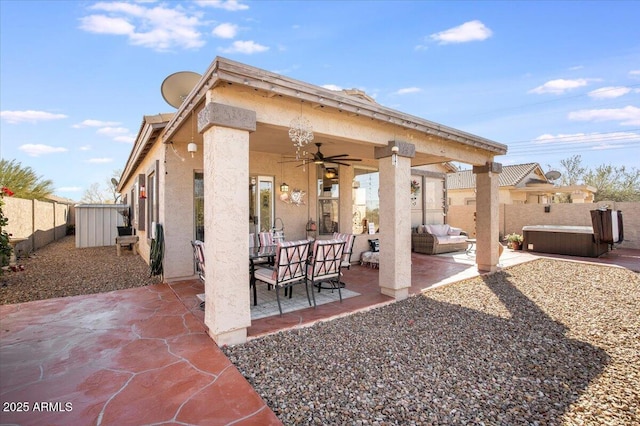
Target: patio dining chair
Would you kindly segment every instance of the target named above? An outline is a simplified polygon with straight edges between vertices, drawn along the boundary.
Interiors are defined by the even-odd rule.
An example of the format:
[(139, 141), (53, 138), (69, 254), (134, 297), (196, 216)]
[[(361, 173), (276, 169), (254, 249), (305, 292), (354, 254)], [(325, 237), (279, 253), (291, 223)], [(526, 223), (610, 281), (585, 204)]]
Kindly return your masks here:
[[(299, 284), (304, 284), (307, 294), (309, 304), (311, 307), (311, 301), (307, 281), (306, 269), (310, 242), (307, 240), (300, 240), (296, 241), (291, 241), (281, 242), (277, 244), (276, 253), (274, 264), (274, 269), (262, 268), (255, 269), (255, 276), (256, 280), (261, 281), (275, 287), (278, 306), (281, 317), (282, 315), (282, 310), (280, 298), (280, 289), (283, 288), (291, 294), (292, 287)], [(313, 305), (315, 308), (315, 297)]]
[[(257, 265), (264, 265), (269, 264), (267, 265), (273, 266), (273, 259), (268, 257), (261, 257), (259, 258), (254, 258), (252, 261), (254, 266)], [(256, 248), (255, 247), (255, 234), (250, 232), (249, 237), (249, 245), (250, 249)], [(260, 244), (259, 247), (270, 246), (268, 245), (273, 245), (273, 243), (271, 244)], [(268, 242), (267, 240), (264, 241)], [(267, 234), (269, 233), (264, 233)]]
[[(339, 293), (340, 301), (342, 301), (341, 286), (339, 282), (340, 276), (340, 270), (344, 252), (345, 241), (338, 239), (332, 239), (330, 240), (315, 240), (313, 247), (313, 253), (307, 269), (307, 279), (312, 285), (318, 287), (318, 293), (322, 288), (322, 283), (327, 282), (331, 285), (331, 289), (337, 288)], [(315, 304), (315, 295), (314, 297), (314, 306)]]
[[(355, 238), (355, 234), (337, 233), (333, 233), (333, 239), (345, 241), (345, 247), (344, 245), (343, 255), (341, 263), (340, 268), (349, 270), (351, 265), (351, 259)], [(339, 281), (340, 286), (344, 287), (346, 283)]]
[[(196, 240), (191, 242), (193, 252), (194, 266), (195, 272), (198, 277), (203, 284), (205, 283), (205, 268), (204, 245), (204, 241)], [(204, 303), (205, 294), (203, 293), (196, 296), (201, 302), (199, 307), (203, 310), (205, 301)]]
[(205, 269), (204, 246), (204, 241), (196, 240), (191, 242), (193, 252), (194, 266), (196, 274), (202, 283), (205, 283)]

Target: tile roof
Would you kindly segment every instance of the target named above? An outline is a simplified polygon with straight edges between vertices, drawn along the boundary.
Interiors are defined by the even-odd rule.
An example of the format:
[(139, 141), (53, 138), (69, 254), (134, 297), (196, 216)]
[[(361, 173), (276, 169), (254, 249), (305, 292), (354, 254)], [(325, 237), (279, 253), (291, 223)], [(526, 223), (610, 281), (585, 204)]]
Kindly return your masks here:
[[(520, 183), (536, 169), (540, 167), (538, 163), (526, 163), (524, 164), (503, 166), (502, 171), (499, 175), (498, 183), (499, 187), (514, 186)], [(447, 189), (451, 190), (475, 188), (475, 175), (472, 170), (465, 170), (459, 172), (447, 174)], [(542, 170), (540, 171), (543, 176)]]

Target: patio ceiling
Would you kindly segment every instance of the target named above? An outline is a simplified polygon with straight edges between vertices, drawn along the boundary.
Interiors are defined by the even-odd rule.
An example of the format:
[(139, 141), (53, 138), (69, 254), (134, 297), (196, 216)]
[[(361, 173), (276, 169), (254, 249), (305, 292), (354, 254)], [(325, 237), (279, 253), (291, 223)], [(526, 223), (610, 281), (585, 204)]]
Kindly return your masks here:
[[(258, 122), (256, 127), (256, 131), (250, 134), (250, 151), (281, 155), (287, 157), (295, 157), (296, 150), (288, 134), (289, 128)], [(326, 156), (341, 154), (347, 154), (352, 158), (360, 158), (364, 160), (375, 160), (374, 150), (377, 145), (350, 140), (314, 131), (314, 139), (306, 148), (307, 152), (313, 153), (317, 151), (316, 143), (322, 143), (321, 151)], [(171, 140), (175, 143), (188, 143), (193, 139), (201, 148), (203, 141), (202, 135), (195, 131), (189, 130), (194, 127), (197, 114), (204, 104), (200, 104), (195, 113), (185, 119), (181, 126), (177, 128)], [(412, 160), (412, 166), (417, 166), (442, 163), (459, 160), (451, 157), (431, 155), (424, 153), (416, 152), (416, 156)], [(450, 143), (443, 138), (442, 143)]]

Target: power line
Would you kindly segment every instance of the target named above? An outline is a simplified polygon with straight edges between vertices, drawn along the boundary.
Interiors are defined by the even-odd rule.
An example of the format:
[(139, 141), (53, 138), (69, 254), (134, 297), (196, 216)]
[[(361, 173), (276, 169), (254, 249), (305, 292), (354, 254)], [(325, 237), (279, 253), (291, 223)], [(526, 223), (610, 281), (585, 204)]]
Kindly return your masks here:
[(574, 153), (577, 151), (582, 151), (586, 150), (593, 151), (599, 151), (597, 150), (607, 151), (621, 149), (625, 149), (640, 148), (640, 141), (622, 145), (615, 145), (606, 147), (598, 148), (597, 144), (590, 144), (589, 146), (581, 145), (577, 146), (577, 145), (554, 147), (531, 147), (530, 149), (524, 148), (512, 150), (508, 150), (508, 155), (521, 155), (525, 154), (536, 155), (556, 153)]
[[(476, 114), (470, 114), (469, 117), (473, 117), (493, 114), (497, 112), (520, 109), (524, 109), (528, 107), (541, 105), (558, 102), (569, 100), (586, 96), (588, 96), (593, 90), (590, 91), (568, 96), (565, 96), (553, 99), (514, 106), (494, 109), (492, 110), (480, 112)], [(632, 88), (640, 86), (640, 84), (634, 84), (621, 86), (601, 91), (600, 92), (604, 92), (616, 90), (621, 87), (628, 88)], [(619, 103), (623, 100), (617, 100), (609, 104), (605, 104), (604, 106)]]
[(636, 139), (640, 140), (640, 133), (632, 133), (636, 131), (640, 131), (640, 128), (623, 131), (615, 131), (599, 132), (576, 134), (553, 137), (546, 139), (533, 139), (510, 142), (506, 143), (509, 146), (515, 146), (524, 145), (532, 143), (542, 143), (551, 144), (557, 141), (560, 143), (567, 143), (564, 141), (568, 141), (571, 143), (585, 143), (594, 141), (624, 140), (628, 139), (632, 140)]

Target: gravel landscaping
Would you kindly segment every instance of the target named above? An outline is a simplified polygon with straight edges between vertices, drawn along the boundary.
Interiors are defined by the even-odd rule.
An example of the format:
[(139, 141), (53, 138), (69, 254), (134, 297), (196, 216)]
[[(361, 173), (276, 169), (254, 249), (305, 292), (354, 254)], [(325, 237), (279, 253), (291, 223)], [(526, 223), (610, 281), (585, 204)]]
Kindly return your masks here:
[(223, 350), (285, 424), (423, 425), (470, 424), (503, 425), (640, 425), (640, 281), (638, 274), (619, 268), (547, 259), (540, 259), (488, 276), (471, 279), (435, 289), (395, 304), (306, 328), (271, 335)]
[(0, 278), (0, 304), (12, 304), (45, 299), (98, 293), (143, 286), (154, 283), (160, 282), (160, 277), (149, 278), (149, 267), (140, 256), (134, 256), (131, 250), (123, 249), (121, 257), (117, 257), (115, 246), (107, 247), (98, 247), (75, 249), (75, 236), (67, 236), (38, 250), (27, 258), (18, 259), (17, 264), (24, 266), (24, 270), (15, 271), (6, 270)]

